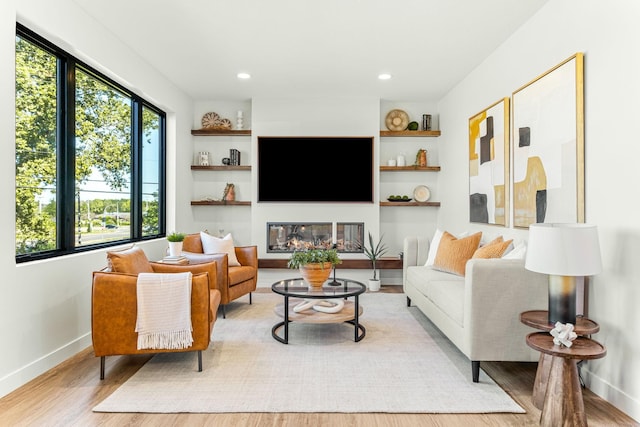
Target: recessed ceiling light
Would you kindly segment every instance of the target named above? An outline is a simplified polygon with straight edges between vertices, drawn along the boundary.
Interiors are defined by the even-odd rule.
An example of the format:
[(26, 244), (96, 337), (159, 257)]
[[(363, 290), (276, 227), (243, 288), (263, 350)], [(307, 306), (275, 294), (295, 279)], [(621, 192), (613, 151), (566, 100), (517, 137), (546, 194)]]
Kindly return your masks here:
[(242, 72), (237, 74), (237, 78), (242, 79), (250, 79), (251, 77), (252, 76), (248, 73)]
[(387, 80), (391, 79), (392, 75), (387, 73), (383, 73), (378, 75), (378, 79), (383, 80)]

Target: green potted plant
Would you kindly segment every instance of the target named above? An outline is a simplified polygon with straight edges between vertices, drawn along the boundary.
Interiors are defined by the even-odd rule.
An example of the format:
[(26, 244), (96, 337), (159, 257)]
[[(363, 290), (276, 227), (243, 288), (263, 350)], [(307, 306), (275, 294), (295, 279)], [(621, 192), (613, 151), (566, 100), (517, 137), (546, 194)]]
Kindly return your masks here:
[(337, 249), (322, 249), (314, 248), (301, 251), (295, 251), (291, 256), (288, 262), (288, 267), (294, 269), (299, 269), (300, 273), (307, 283), (314, 287), (321, 287), (330, 276), (332, 267), (343, 262), (339, 259)]
[(183, 241), (187, 234), (176, 232), (172, 232), (166, 236), (169, 243), (169, 256), (180, 256), (182, 252)]
[(377, 277), (376, 262), (387, 252), (387, 248), (383, 241), (383, 234), (380, 238), (377, 243), (374, 244), (374, 240), (370, 231), (368, 234), (368, 244), (364, 244), (363, 247), (364, 252), (368, 259), (372, 262), (373, 272), (373, 278), (369, 280), (369, 291), (379, 291), (380, 287), (380, 281)]

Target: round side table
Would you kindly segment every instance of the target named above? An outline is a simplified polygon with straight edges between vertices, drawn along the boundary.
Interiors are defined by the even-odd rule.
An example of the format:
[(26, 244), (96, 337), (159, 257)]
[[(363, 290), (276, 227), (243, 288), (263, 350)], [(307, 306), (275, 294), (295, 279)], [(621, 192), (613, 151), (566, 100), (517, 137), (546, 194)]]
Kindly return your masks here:
[[(533, 405), (542, 411), (544, 402), (548, 379), (551, 366), (552, 356), (541, 351), (532, 395)], [(520, 317), (521, 323), (539, 330), (549, 332), (556, 326), (548, 322), (548, 311), (544, 310), (532, 310), (521, 313)], [(574, 329), (575, 334), (582, 336), (594, 334), (599, 331), (599, 325), (595, 322), (587, 318), (581, 317), (577, 317)]]
[(558, 346), (553, 343), (553, 337), (545, 332), (535, 332), (526, 337), (527, 345), (540, 352), (549, 355), (552, 359), (540, 422), (541, 426), (550, 427), (565, 425), (578, 427), (587, 426), (581, 387), (579, 380), (576, 361), (603, 358), (606, 354), (606, 350), (603, 345), (591, 339), (584, 337), (579, 337), (574, 340), (571, 347)]

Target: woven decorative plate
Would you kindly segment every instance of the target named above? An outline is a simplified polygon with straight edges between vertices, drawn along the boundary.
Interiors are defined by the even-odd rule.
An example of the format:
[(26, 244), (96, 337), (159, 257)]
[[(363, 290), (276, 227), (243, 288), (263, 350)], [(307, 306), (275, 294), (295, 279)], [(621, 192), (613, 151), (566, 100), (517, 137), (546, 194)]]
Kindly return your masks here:
[(422, 185), (418, 185), (420, 186), (415, 187), (413, 194), (415, 200), (419, 202), (425, 202), (429, 200), (430, 196), (430, 191), (427, 186)]
[(409, 116), (404, 110), (395, 109), (390, 111), (387, 115), (385, 119), (385, 124), (387, 128), (391, 131), (401, 131), (406, 130), (409, 123)]
[(232, 125), (230, 119), (221, 118), (217, 113), (213, 112), (209, 112), (204, 115), (202, 119), (202, 124), (203, 128), (214, 129), (231, 129)]
[(208, 128), (215, 127), (220, 119), (219, 115), (217, 113), (213, 112), (207, 112), (202, 118), (202, 122), (201, 120), (202, 125), (204, 128)]

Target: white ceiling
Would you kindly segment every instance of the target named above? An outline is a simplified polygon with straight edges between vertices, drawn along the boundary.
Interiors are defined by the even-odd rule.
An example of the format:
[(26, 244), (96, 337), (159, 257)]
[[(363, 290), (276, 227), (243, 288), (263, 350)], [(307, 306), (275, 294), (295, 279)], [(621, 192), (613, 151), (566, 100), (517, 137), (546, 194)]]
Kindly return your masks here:
[[(196, 100), (217, 100), (248, 99), (259, 96), (373, 96), (391, 100), (438, 100), (477, 66), (549, 0), (222, 0), (75, 0), (78, 4), (171, 81)], [(249, 72), (253, 77), (243, 82), (235, 78), (238, 72)], [(392, 80), (378, 81), (377, 75), (383, 72), (392, 74)]]

